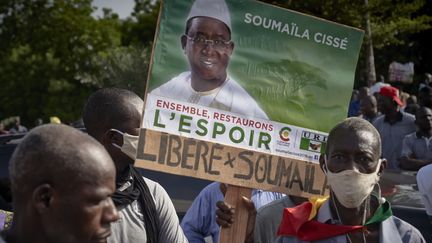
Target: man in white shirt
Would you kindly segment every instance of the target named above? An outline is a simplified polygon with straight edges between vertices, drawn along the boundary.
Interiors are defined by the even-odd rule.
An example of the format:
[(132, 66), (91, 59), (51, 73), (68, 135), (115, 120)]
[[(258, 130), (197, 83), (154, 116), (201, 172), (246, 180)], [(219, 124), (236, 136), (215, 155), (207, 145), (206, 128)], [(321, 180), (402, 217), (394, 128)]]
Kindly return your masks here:
[(196, 0), (193, 5), (187, 19), (185, 34), (181, 38), (181, 45), (189, 61), (190, 71), (183, 72), (166, 83), (151, 92), (151, 94), (167, 97), (192, 103), (245, 115), (254, 118), (268, 119), (267, 115), (259, 106), (255, 100), (233, 79), (227, 73), (227, 67), (234, 48), (234, 43), (231, 39), (231, 22), (228, 8), (224, 0)]

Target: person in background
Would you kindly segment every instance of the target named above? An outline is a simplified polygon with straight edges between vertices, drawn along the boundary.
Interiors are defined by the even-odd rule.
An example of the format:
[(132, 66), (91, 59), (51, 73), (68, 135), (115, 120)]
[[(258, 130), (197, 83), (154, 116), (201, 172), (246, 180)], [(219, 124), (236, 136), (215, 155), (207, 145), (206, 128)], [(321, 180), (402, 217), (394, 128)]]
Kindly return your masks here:
[(18, 118), (14, 120), (14, 126), (8, 131), (12, 134), (26, 133), (28, 130), (28, 129), (20, 124), (20, 119)]
[(421, 88), (418, 93), (418, 104), (421, 106), (425, 106), (429, 108), (432, 108), (432, 87), (428, 86), (425, 86)]
[[(217, 221), (216, 212), (218, 207), (217, 203), (224, 200), (224, 194), (227, 188), (225, 184), (217, 182), (213, 182), (203, 189), (195, 199), (191, 206), (188, 210), (181, 223), (184, 232), (190, 243), (197, 243), (206, 242), (207, 238), (213, 242), (219, 242), (219, 236), (220, 228)], [(281, 198), (285, 196), (284, 194), (259, 190), (253, 190), (251, 199), (256, 209), (273, 201)]]
[(277, 237), (277, 231), (282, 218), (282, 213), (285, 207), (286, 208), (294, 207), (306, 201), (306, 198), (299, 197), (291, 195), (289, 195), (274, 201), (258, 209), (255, 220), (254, 233), (253, 231), (254, 239), (254, 243), (259, 243), (274, 242)]
[(417, 103), (417, 97), (414, 95), (410, 95), (410, 96), (407, 100), (406, 105), (404, 109), (404, 112), (414, 115), (415, 115), (417, 110), (420, 106)]
[(141, 176), (140, 172), (133, 166), (137, 151), (139, 130), (142, 118), (143, 100), (133, 92), (127, 90), (114, 88), (103, 88), (90, 95), (83, 111), (83, 120), (87, 132), (104, 146), (113, 159), (117, 171), (116, 184), (116, 191), (112, 197), (115, 204), (119, 210), (120, 220), (114, 223), (112, 227), (112, 234), (106, 242), (113, 243), (143, 242), (154, 243), (169, 243), (174, 242), (178, 243), (187, 242), (179, 223), (173, 204), (166, 191), (156, 182)]
[(401, 169), (417, 171), (422, 167), (431, 163), (432, 163), (432, 110), (426, 107), (420, 107), (417, 111), (415, 118), (415, 123), (417, 126), (417, 131), (413, 133), (406, 135), (403, 140), (403, 144), (402, 149), (401, 158), (399, 158), (399, 164)]
[(5, 130), (5, 127), (3, 123), (1, 121), (0, 124), (0, 135), (5, 135), (9, 134), (9, 131)]
[(349, 107), (348, 117), (358, 116), (360, 113), (360, 101), (365, 97), (369, 95), (369, 88), (365, 86), (359, 89), (359, 91), (353, 90), (353, 91), (350, 104)]
[[(243, 202), (248, 210), (249, 211), (248, 220), (246, 228), (246, 234), (245, 243), (259, 243), (274, 242), (277, 237), (277, 232), (282, 216), (283, 209), (296, 206), (303, 202), (307, 201), (307, 199), (295, 196), (289, 195), (269, 203), (256, 210), (252, 197), (252, 201), (246, 198), (243, 198)], [(218, 208), (216, 212), (218, 225), (225, 228), (230, 228), (234, 221), (235, 208), (224, 201), (220, 201), (216, 204)]]
[(429, 73), (425, 73), (424, 79), (419, 85), (419, 90), (423, 89), (422, 88), (430, 86), (430, 85), (432, 81), (432, 75)]
[(432, 165), (426, 165), (419, 170), (417, 174), (417, 183), (419, 191), (421, 195), (421, 199), (424, 205), (426, 210), (426, 214), (428, 215), (430, 222), (432, 226), (432, 179), (431, 181), (432, 173)]
[(104, 242), (111, 232), (110, 224), (118, 219), (118, 214), (111, 197), (115, 190), (115, 170), (114, 163), (105, 149), (95, 140), (89, 136), (75, 129), (62, 125), (44, 125), (34, 129), (28, 133), (17, 147), (12, 156), (9, 169), (12, 190), (14, 215), (11, 229), (1, 232), (0, 241), (11, 243), (36, 243), (45, 242), (68, 243), (87, 243)]
[(39, 127), (37, 126), (43, 125), (43, 121), (42, 118), (37, 118), (34, 123), (34, 127)]
[(370, 94), (374, 96), (377, 96), (375, 95), (379, 94), (381, 88), (385, 86), (390, 86), (390, 84), (386, 83), (385, 84), (385, 79), (383, 75), (379, 75), (379, 80), (378, 82), (374, 82), (370, 88)]
[(375, 97), (371, 95), (366, 96), (360, 100), (360, 115), (359, 117), (364, 119), (370, 122), (371, 123), (373, 123), (377, 117), (381, 115), (378, 111), (377, 106), (377, 102)]
[(373, 123), (373, 124), (378, 131), (380, 135), (382, 143), (382, 152), (383, 158), (386, 158), (388, 162), (388, 168), (394, 170), (400, 170), (399, 165), (399, 159), (401, 155), (402, 147), (402, 141), (405, 136), (416, 131), (416, 129), (414, 116), (401, 111), (400, 108), (403, 104), (398, 95), (398, 89), (391, 86), (386, 86), (381, 88), (381, 89), (378, 101), (378, 105), (383, 115), (377, 118)]

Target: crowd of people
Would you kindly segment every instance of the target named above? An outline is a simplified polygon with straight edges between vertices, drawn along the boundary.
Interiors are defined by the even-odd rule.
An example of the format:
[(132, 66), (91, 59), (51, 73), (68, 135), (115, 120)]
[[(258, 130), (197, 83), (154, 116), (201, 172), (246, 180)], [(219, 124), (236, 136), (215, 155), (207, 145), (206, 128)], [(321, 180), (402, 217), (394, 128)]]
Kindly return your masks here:
[[(195, 199), (180, 223), (170, 196), (160, 184), (143, 176), (133, 165), (136, 157), (140, 126), (142, 122), (143, 100), (131, 91), (115, 88), (103, 88), (90, 95), (83, 109), (82, 116), (86, 133), (62, 124), (59, 119), (52, 118), (49, 124), (42, 125), (40, 119), (29, 132), (17, 119), (8, 131), (0, 122), (0, 135), (27, 133), (12, 154), (9, 170), (12, 196), (12, 208), (0, 208), (0, 243), (28, 243), (51, 242), (64, 243), (109, 242), (115, 243), (146, 242), (152, 243), (219, 242), (220, 227), (232, 227), (236, 208), (223, 201), (228, 185), (217, 182), (209, 184)], [(384, 82), (379, 82), (370, 87), (363, 87), (354, 92), (349, 108), (348, 118), (335, 125), (328, 135), (326, 150), (318, 159), (330, 189), (329, 197), (307, 198), (254, 189), (251, 198), (243, 198), (250, 213), (245, 236), (246, 242), (348, 242), (421, 243), (426, 242), (418, 229), (393, 215), (390, 204), (382, 195), (379, 181), (385, 171), (417, 171), (418, 187), (428, 215), (432, 218), (432, 181), (428, 177), (432, 175), (432, 87), (427, 84), (422, 85), (416, 95), (410, 95)], [(233, 47), (229, 16), (204, 15), (192, 9), (181, 43), (191, 65), (193, 70), (181, 74), (155, 90), (153, 94), (163, 94), (175, 91), (192, 103), (201, 104), (208, 102), (213, 106), (236, 112), (237, 99), (244, 99), (254, 117), (268, 118), (256, 103), (235, 81), (227, 77), (226, 70)], [(195, 60), (200, 46), (209, 52), (218, 47), (224, 54), (221, 62), (210, 60)], [(197, 77), (196, 70), (210, 70), (213, 65), (217, 67), (217, 82), (206, 72)], [(212, 26), (217, 30), (213, 34), (225, 40), (208, 40), (204, 33)], [(242, 90), (242, 96), (232, 96), (227, 105), (226, 93), (236, 93), (231, 90)], [(190, 79), (190, 86), (183, 85)]]
[[(53, 124), (42, 125), (30, 130), (15, 150), (10, 162), (10, 175), (13, 200), (13, 216), (7, 214), (12, 222), (1, 234), (1, 241), (10, 242), (218, 242), (220, 228), (232, 225), (235, 208), (223, 201), (227, 185), (215, 182), (207, 186), (197, 197), (180, 223), (171, 200), (162, 186), (156, 182), (143, 177), (133, 165), (135, 158), (143, 104), (143, 100), (131, 91), (114, 88), (106, 88), (97, 91), (90, 96), (83, 110), (83, 119), (87, 134), (65, 125)], [(431, 97), (422, 95), (414, 116), (404, 111), (404, 104), (397, 88), (385, 85), (376, 94), (369, 94), (367, 88), (362, 88), (364, 93), (359, 102), (358, 117), (349, 118), (336, 125), (329, 133), (327, 150), (320, 158), (320, 165), (331, 188), (329, 198), (324, 198), (319, 202), (304, 198), (259, 190), (253, 191), (251, 200), (244, 200), (253, 209), (249, 215), (253, 223), (248, 225), (246, 241), (254, 242), (426, 242), (421, 234), (415, 227), (392, 215), (389, 204), (382, 196), (377, 184), (384, 170), (418, 170), (419, 190), (423, 193), (428, 215), (431, 211), (429, 177), (431, 172), (429, 145), (432, 133), (432, 112), (426, 100)], [(300, 220), (297, 212), (316, 206), (315, 216)], [(303, 227), (292, 227), (298, 223)]]
[[(13, 117), (10, 127), (10, 129), (6, 129), (6, 126), (4, 122), (0, 121), (0, 136), (23, 134), (27, 133), (29, 130), (26, 126), (22, 125), (20, 117)], [(53, 116), (49, 118), (49, 123), (52, 124), (60, 124), (62, 123), (60, 119), (55, 116)], [(43, 119), (41, 118), (37, 118), (34, 123), (34, 126), (30, 128), (34, 128), (44, 124)]]

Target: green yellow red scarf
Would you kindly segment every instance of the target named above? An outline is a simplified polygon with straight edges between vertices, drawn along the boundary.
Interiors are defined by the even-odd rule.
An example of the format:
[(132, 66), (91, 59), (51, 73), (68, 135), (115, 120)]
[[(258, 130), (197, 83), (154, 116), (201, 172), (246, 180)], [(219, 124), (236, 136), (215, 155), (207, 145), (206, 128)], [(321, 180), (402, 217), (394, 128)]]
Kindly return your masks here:
[(284, 209), (282, 220), (277, 233), (280, 236), (293, 236), (301, 240), (310, 241), (319, 240), (366, 229), (368, 225), (379, 223), (390, 217), (392, 213), (390, 205), (387, 201), (379, 206), (372, 217), (363, 225), (358, 225), (354, 226), (344, 225), (329, 224), (318, 222), (315, 218), (320, 207), (329, 197), (324, 198), (312, 198), (307, 202), (295, 207)]

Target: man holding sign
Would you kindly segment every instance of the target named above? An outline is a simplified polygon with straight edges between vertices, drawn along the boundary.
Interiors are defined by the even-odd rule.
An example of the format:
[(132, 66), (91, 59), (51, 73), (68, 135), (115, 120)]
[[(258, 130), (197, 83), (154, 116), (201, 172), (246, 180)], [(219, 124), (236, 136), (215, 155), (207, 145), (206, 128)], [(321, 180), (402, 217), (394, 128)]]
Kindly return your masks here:
[[(315, 198), (296, 207), (286, 208), (279, 213), (283, 215), (278, 231), (279, 238), (275, 242), (285, 243), (318, 242), (386, 242), (421, 243), (425, 241), (420, 232), (411, 225), (392, 215), (390, 205), (382, 196), (379, 188), (377, 195), (372, 192), (388, 162), (384, 159), (380, 159), (381, 153), (381, 145), (379, 133), (369, 122), (359, 118), (349, 118), (335, 126), (329, 133), (328, 146), (325, 154), (320, 157), (320, 164), (326, 175), (328, 183), (331, 187), (330, 198)], [(233, 212), (231, 206), (221, 202), (218, 212), (219, 221), (222, 226), (227, 227), (232, 218)], [(274, 223), (275, 217), (266, 219), (263, 223), (270, 224)], [(255, 233), (255, 242), (267, 242), (259, 238)], [(271, 205), (266, 208), (272, 207), (276, 209), (278, 205)], [(247, 230), (251, 235), (252, 226)]]
[(382, 196), (378, 185), (378, 193), (374, 194), (373, 192), (387, 163), (386, 159), (381, 159), (381, 141), (378, 131), (368, 122), (359, 118), (349, 118), (335, 126), (329, 133), (327, 150), (325, 154), (320, 157), (320, 164), (331, 188), (329, 200), (312, 200), (297, 207), (284, 210), (282, 220), (277, 234), (283, 236), (278, 242), (365, 242), (390, 242), (417, 243), (425, 242), (421, 234), (416, 228), (393, 215), (389, 204)]
[(265, 113), (251, 96), (234, 80), (227, 73), (227, 67), (234, 48), (234, 43), (231, 39), (231, 21), (228, 8), (224, 0), (196, 0), (192, 6), (191, 10), (187, 19), (185, 33), (181, 38), (181, 45), (188, 59), (191, 71), (184, 72), (169, 81), (152, 92), (152, 94), (171, 98), (205, 106), (232, 112), (256, 118), (269, 119)]

